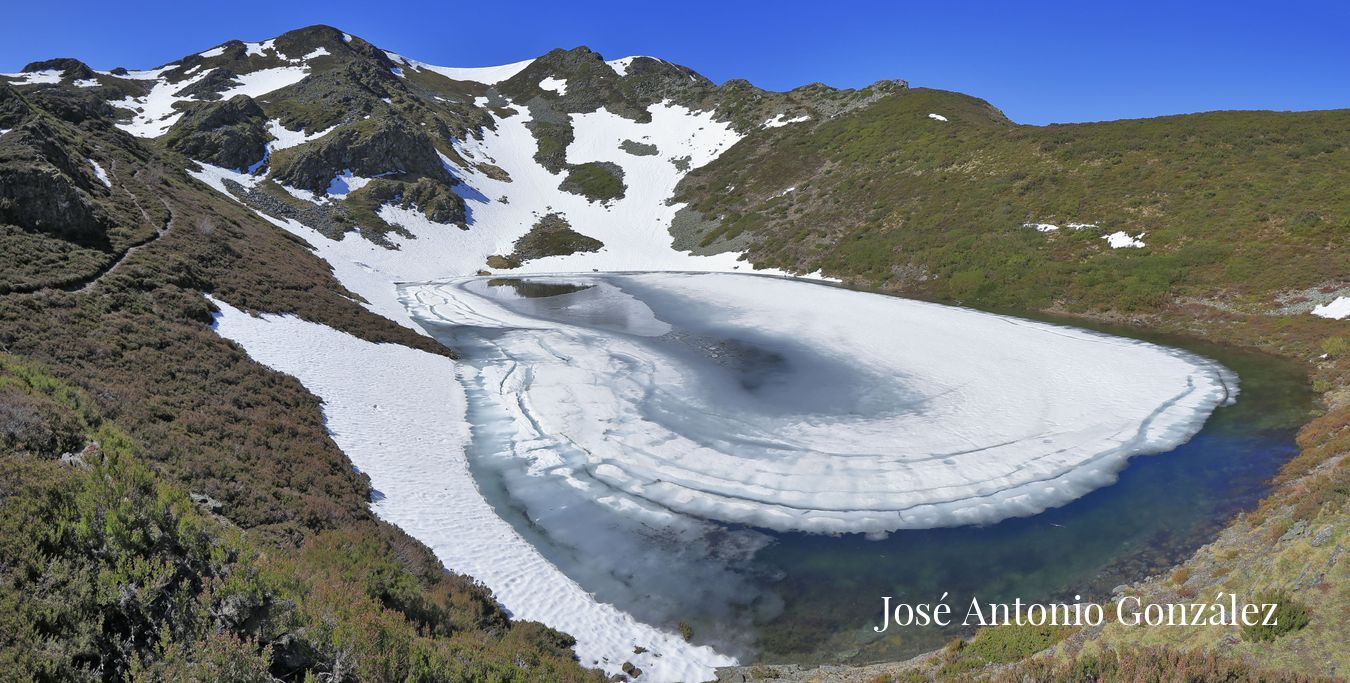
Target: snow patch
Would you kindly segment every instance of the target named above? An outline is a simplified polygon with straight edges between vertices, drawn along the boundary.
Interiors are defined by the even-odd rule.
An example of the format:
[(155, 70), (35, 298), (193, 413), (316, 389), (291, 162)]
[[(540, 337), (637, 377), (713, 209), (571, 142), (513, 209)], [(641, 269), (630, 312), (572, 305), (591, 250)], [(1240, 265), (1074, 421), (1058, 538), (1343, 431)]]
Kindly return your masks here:
[(307, 76), (310, 70), (305, 66), (284, 66), (260, 70), (236, 76), (239, 85), (233, 87), (220, 93), (222, 99), (227, 99), (241, 94), (256, 98), (282, 88), (295, 84)]
[[(326, 191), (327, 196), (342, 199), (352, 192), (357, 191), (371, 182), (373, 178), (357, 176), (353, 175), (350, 169), (344, 169), (343, 173), (338, 174), (330, 183)], [(375, 175), (376, 178), (397, 174), (396, 170)]]
[(306, 61), (320, 57), (330, 55), (330, 54), (325, 47), (320, 46), (310, 53), (301, 58)]
[(1341, 296), (1329, 303), (1316, 306), (1311, 310), (1312, 314), (1320, 317), (1338, 320), (1344, 319), (1350, 316), (1350, 297)]
[(404, 63), (418, 70), (428, 70), (454, 80), (477, 82), (489, 85), (495, 84), (508, 79), (519, 73), (532, 63), (533, 59), (503, 65), (479, 67), (448, 67), (432, 65), (401, 57), (400, 58)]
[(638, 56), (629, 56), (613, 60), (605, 62), (621, 77), (625, 77), (629, 67)]
[(336, 125), (324, 130), (310, 134), (306, 134), (303, 129), (298, 131), (293, 131), (284, 127), (279, 120), (273, 119), (267, 123), (267, 130), (274, 140), (267, 145), (270, 152), (297, 146), (321, 138), (336, 129)]
[(933, 113), (929, 113), (928, 118), (938, 121), (942, 122), (946, 122), (949, 120), (944, 116), (939, 114)]
[(223, 55), (226, 49), (226, 45), (222, 45), (215, 48), (199, 53), (198, 56), (205, 58), (211, 58)]
[(264, 56), (266, 51), (274, 51), (274, 38), (260, 43), (245, 43), (246, 49), (246, 56)]
[(1142, 232), (1137, 235), (1132, 237), (1123, 231), (1118, 231), (1102, 237), (1102, 239), (1106, 240), (1112, 249), (1127, 248), (1141, 248), (1146, 246), (1142, 239), (1146, 233)]
[(227, 179), (238, 183), (246, 188), (252, 188), (261, 182), (262, 178), (235, 170), (212, 165), (198, 160), (196, 163), (200, 168), (196, 170), (187, 170), (189, 175), (235, 200), (239, 201), (227, 188), (223, 181)]
[(541, 80), (538, 85), (541, 89), (554, 92), (561, 96), (566, 94), (567, 86), (567, 81), (564, 79), (560, 79), (550, 76)]
[(91, 158), (87, 159), (90, 164), (97, 178), (106, 186), (110, 188), (113, 186), (106, 172), (100, 164)]
[(319, 205), (330, 203), (329, 197), (318, 195), (311, 191), (283, 184), (278, 182), (278, 185), (289, 194), (297, 199)]
[(134, 136), (150, 138), (158, 137), (167, 132), (183, 114), (175, 108), (176, 103), (192, 101), (196, 98), (176, 94), (200, 81), (215, 69), (207, 69), (184, 81), (171, 83), (159, 77), (165, 72), (175, 67), (164, 67), (153, 70), (127, 73), (126, 78), (157, 81), (147, 94), (140, 97), (128, 97), (109, 103), (115, 107), (132, 110), (133, 114), (129, 122), (115, 124), (120, 128)]
[(784, 126), (795, 123), (799, 123), (811, 120), (811, 116), (805, 114), (792, 118), (785, 118), (787, 114), (780, 114), (779, 116), (768, 120), (763, 123), (761, 127), (768, 128), (775, 128)]
[(43, 70), (39, 71), (10, 74), (0, 74), (4, 78), (17, 80), (12, 85), (54, 84), (60, 82), (62, 78), (62, 72), (58, 70)]

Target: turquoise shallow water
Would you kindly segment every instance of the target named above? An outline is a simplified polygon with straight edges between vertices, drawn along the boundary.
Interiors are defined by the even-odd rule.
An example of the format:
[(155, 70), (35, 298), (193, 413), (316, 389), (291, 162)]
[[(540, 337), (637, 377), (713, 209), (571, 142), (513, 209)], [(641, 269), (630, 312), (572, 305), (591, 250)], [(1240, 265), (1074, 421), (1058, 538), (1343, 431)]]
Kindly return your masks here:
[[(988, 526), (896, 532), (879, 541), (857, 535), (827, 536), (724, 527), (693, 542), (626, 525), (579, 499), (560, 506), (566, 518), (540, 519), (527, 501), (567, 493), (547, 491), (547, 478), (522, 476), (502, 453), (500, 416), (475, 401), (475, 387), (468, 387), (474, 435), (470, 459), (481, 490), (502, 516), (570, 576), (597, 595), (644, 620), (673, 627), (681, 622), (692, 626), (696, 642), (707, 642), (744, 657), (772, 661), (866, 661), (904, 657), (939, 646), (960, 629), (892, 629), (880, 637), (871, 628), (880, 622), (881, 596), (901, 601), (933, 602), (945, 592), (958, 614), (974, 595), (983, 601), (1104, 599), (1115, 585), (1161, 570), (1208, 540), (1236, 512), (1251, 507), (1268, 489), (1268, 478), (1297, 451), (1292, 435), (1307, 415), (1312, 397), (1297, 366), (1273, 357), (1179, 339), (1140, 335), (1126, 329), (1101, 330), (1179, 347), (1220, 361), (1241, 376), (1241, 393), (1236, 404), (1219, 408), (1195, 437), (1172, 452), (1132, 459), (1117, 482), (1057, 509)], [(449, 328), (422, 321), (438, 339), (462, 352), (467, 363), (482, 361), (488, 333), (472, 328)], [(546, 299), (586, 294), (577, 287), (502, 281), (518, 296)]]

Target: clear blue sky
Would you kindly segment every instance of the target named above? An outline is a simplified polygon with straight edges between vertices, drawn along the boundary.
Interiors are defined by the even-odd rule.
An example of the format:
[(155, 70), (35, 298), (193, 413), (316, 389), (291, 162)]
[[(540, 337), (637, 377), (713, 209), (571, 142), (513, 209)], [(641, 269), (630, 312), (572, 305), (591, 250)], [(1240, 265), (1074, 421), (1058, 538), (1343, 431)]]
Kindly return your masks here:
[(0, 14), (0, 71), (15, 72), (30, 60), (74, 55), (97, 68), (155, 66), (233, 38), (257, 40), (308, 24), (329, 23), (389, 49), (433, 64), (473, 66), (521, 60), (558, 46), (587, 45), (609, 57), (648, 53), (685, 64), (719, 82), (739, 76), (768, 89), (786, 89), (816, 80), (837, 86), (860, 86), (882, 78), (903, 78), (913, 85), (955, 90), (985, 98), (1018, 122), (1038, 123), (1097, 120), (1223, 109), (1297, 110), (1350, 107), (1350, 1), (1197, 2), (1033, 2), (852, 2), (840, 0), (760, 2), (667, 0), (519, 3), (498, 0), (265, 2), (227, 0), (216, 2), (9, 2)]

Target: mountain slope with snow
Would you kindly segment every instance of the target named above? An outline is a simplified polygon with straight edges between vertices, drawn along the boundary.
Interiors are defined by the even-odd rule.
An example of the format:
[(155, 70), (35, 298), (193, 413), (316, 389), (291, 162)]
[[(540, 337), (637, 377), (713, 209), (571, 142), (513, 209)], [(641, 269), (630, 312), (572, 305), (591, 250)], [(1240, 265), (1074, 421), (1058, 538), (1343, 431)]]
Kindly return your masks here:
[[(168, 292), (145, 304), (110, 296), (105, 313), (119, 321), (75, 354), (54, 345), (51, 359), (84, 370), (73, 358), (131, 359), (152, 364), (127, 315), (161, 315), (166, 329), (189, 322), (236, 342), (252, 359), (293, 377), (321, 399), (329, 435), (379, 494), (372, 509), (428, 545), (445, 567), (480, 578), (514, 615), (569, 631), (584, 665), (616, 675), (635, 663), (650, 681), (706, 678), (733, 658), (680, 636), (672, 624), (645, 624), (587, 594), (470, 494), (461, 371), (409, 316), (399, 284), (481, 274), (649, 270), (813, 272), (889, 289), (907, 286), (957, 299), (1036, 306), (1089, 292), (1127, 310), (1155, 302), (1172, 273), (1194, 267), (1245, 286), (1240, 274), (1256, 269), (1263, 292), (1323, 284), (1338, 276), (1332, 231), (1343, 199), (1344, 133), (1311, 137), (1329, 142), (1287, 149), (1299, 135), (1265, 135), (1250, 156), (1271, 168), (1246, 177), (1294, 184), (1261, 213), (1288, 239), (1266, 240), (1242, 212), (1234, 224), (1247, 242), (1217, 246), (1214, 232), (1153, 224), (1168, 218), (1227, 215), (1190, 188), (1196, 175), (1187, 136), (1223, 142), (1203, 150), (1242, 148), (1250, 130), (1345, 130), (1342, 112), (1254, 117), (1242, 127), (1223, 117), (1178, 120), (1162, 145), (1131, 123), (1040, 129), (1016, 126), (983, 102), (949, 93), (913, 92), (896, 80), (853, 91), (814, 85), (774, 94), (737, 80), (718, 85), (684, 67), (653, 57), (606, 58), (586, 48), (561, 49), (510, 65), (460, 68), (430, 65), (322, 25), (255, 42), (231, 41), (153, 69), (97, 71), (71, 59), (47, 60), (0, 78), (0, 219), (15, 258), (0, 288), (38, 294), (0, 315), (6, 344), (25, 338), (10, 329), (35, 315), (66, 316), (67, 298), (45, 299), (52, 289), (99, 287), (105, 274), (127, 291)], [(209, 433), (211, 392), (234, 380), (201, 370), (190, 410), (165, 397), (131, 396), (155, 408), (155, 419), (192, 434)], [(1293, 255), (1297, 265), (1275, 269), (1248, 253), (1267, 244), (1277, 250), (1295, 244), (1319, 246)], [(1156, 152), (1165, 161), (1128, 167), (1176, 170), (1164, 177), (1125, 173), (1116, 160)], [(430, 466), (454, 478), (431, 499), (415, 489)], [(189, 356), (204, 342), (185, 333), (149, 346)], [(332, 276), (282, 255), (299, 245), (323, 259)], [(1339, 325), (1341, 308), (1328, 297), (1309, 320)], [(208, 269), (219, 262), (248, 273), (243, 287)], [(266, 249), (250, 249), (260, 229), (270, 231)], [(1117, 227), (1133, 248), (1112, 250)], [(416, 403), (438, 407), (420, 420)], [(153, 426), (141, 438), (165, 440)], [(1075, 278), (1083, 263), (1098, 269)]]
[[(587, 49), (561, 50), (501, 68), (441, 68), (380, 49), (348, 34), (317, 26), (256, 43), (233, 41), (152, 70), (96, 72), (88, 97), (102, 99), (123, 131), (181, 155), (186, 172), (268, 222), (306, 240), (370, 311), (420, 332), (396, 297), (397, 282), (471, 275), (513, 253), (512, 272), (615, 270), (735, 270), (746, 266), (732, 253), (697, 255), (675, 248), (671, 229), (680, 206), (670, 201), (681, 178), (734, 146), (746, 131), (775, 119), (792, 126), (824, 115), (817, 107), (859, 106), (877, 93), (856, 97), (852, 92), (767, 93), (736, 83), (721, 88), (683, 67), (646, 56), (607, 61)], [(589, 595), (540, 556), (509, 527), (494, 518), (467, 478), (431, 519), (399, 482), (408, 469), (399, 458), (432, 459), (446, 472), (466, 469), (463, 418), (452, 410), (466, 401), (451, 364), (418, 351), (393, 364), (384, 357), (399, 352), (359, 340), (325, 325), (290, 318), (256, 321), (220, 299), (216, 329), (263, 363), (297, 377), (322, 400), (335, 441), (386, 496), (374, 510), (429, 544), (447, 568), (481, 579), (518, 617), (546, 622), (575, 636), (582, 663), (618, 675), (627, 661), (653, 680), (705, 679), (734, 659), (684, 640), (671, 624), (648, 626)], [(598, 247), (579, 252), (551, 249), (541, 256), (520, 245), (547, 241), (545, 217)], [(79, 68), (24, 75), (15, 80), (65, 89)], [(451, 411), (429, 426), (412, 406), (393, 408), (399, 400), (440, 405)], [(396, 374), (425, 364), (416, 376), (433, 382), (419, 399)], [(388, 406), (412, 422), (369, 420), (371, 403)], [(447, 544), (439, 530), (466, 518), (478, 520)], [(342, 369), (367, 369), (383, 378), (341, 376)], [(327, 348), (341, 356), (315, 362), (314, 348)], [(463, 543), (464, 533), (483, 535), (479, 541)]]

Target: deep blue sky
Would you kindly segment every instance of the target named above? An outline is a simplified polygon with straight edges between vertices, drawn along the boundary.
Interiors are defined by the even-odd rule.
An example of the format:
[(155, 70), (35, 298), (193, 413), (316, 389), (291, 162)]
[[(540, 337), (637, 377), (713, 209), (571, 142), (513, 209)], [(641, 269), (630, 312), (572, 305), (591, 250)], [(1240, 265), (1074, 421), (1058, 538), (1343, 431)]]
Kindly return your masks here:
[(0, 15), (0, 72), (15, 72), (30, 60), (73, 55), (98, 68), (155, 66), (233, 38), (257, 40), (308, 24), (329, 23), (386, 48), (436, 65), (471, 66), (517, 61), (559, 46), (587, 45), (610, 58), (644, 53), (683, 63), (719, 82), (741, 76), (764, 88), (783, 89), (818, 80), (834, 86), (860, 86), (881, 78), (902, 78), (914, 85), (956, 90), (987, 99), (1017, 121), (1027, 123), (1085, 121), (1223, 109), (1295, 110), (1350, 107), (1350, 2), (1183, 2), (969, 2), (851, 2), (839, 0), (759, 2), (666, 0), (518, 3), (497, 0), (264, 2), (229, 0), (218, 2), (9, 2)]

